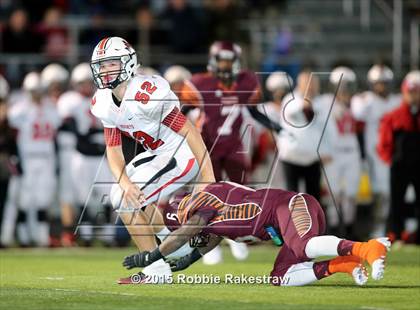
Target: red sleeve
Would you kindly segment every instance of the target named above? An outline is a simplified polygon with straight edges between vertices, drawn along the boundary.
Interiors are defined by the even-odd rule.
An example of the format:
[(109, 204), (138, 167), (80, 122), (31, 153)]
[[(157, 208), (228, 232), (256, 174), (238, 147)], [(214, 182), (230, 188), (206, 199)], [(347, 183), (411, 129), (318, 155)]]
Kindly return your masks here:
[(379, 133), (379, 139), (377, 147), (377, 151), (380, 158), (387, 163), (390, 164), (392, 159), (393, 150), (394, 144), (393, 137), (392, 118), (390, 114), (383, 116), (380, 124)]
[(117, 128), (109, 128), (105, 127), (104, 130), (104, 132), (105, 142), (107, 146), (117, 146), (121, 145), (121, 131)]
[(178, 132), (184, 125), (187, 119), (177, 107), (174, 107), (174, 108), (165, 118), (162, 122), (164, 125), (172, 129), (173, 131)]

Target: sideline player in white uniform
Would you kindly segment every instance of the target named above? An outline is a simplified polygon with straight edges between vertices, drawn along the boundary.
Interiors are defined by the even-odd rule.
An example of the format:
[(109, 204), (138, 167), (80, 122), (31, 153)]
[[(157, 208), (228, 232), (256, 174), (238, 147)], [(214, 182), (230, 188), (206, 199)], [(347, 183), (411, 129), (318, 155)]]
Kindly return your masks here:
[[(167, 82), (159, 76), (137, 75), (137, 56), (135, 51), (124, 39), (117, 37), (103, 38), (94, 49), (91, 64), (95, 84), (99, 89), (93, 97), (91, 109), (92, 113), (102, 121), (107, 145), (106, 151), (109, 165), (117, 182), (112, 187), (110, 197), (114, 208), (118, 210), (121, 218), (137, 246), (141, 251), (153, 249), (157, 246), (151, 225), (135, 225), (150, 223), (141, 209), (162, 197), (167, 196), (194, 179), (200, 170), (195, 190), (199, 190), (209, 183), (215, 181), (210, 159), (200, 134), (179, 110), (179, 101)], [(171, 275), (170, 267), (162, 259), (143, 269), (144, 282), (164, 282), (167, 276)], [(126, 135), (138, 142), (145, 150), (126, 165), (121, 145), (121, 135)], [(169, 231), (165, 228), (161, 235), (167, 235)], [(159, 215), (156, 211), (154, 217)]]
[(190, 71), (184, 67), (178, 65), (174, 65), (167, 68), (163, 76), (169, 83), (172, 91), (176, 94), (181, 104), (181, 110), (183, 114), (187, 116), (191, 123), (193, 123), (201, 133), (203, 122), (204, 122), (203, 99), (200, 93), (190, 81), (192, 75)]
[[(334, 101), (327, 127), (330, 127), (332, 132), (334, 132), (334, 140), (332, 144), (332, 161), (325, 166), (326, 174), (335, 203), (341, 207), (343, 224), (345, 225), (348, 236), (352, 234), (352, 226), (355, 220), (356, 214), (356, 201), (359, 185), (361, 165), (360, 160), (360, 151), (359, 144), (356, 133), (356, 121), (353, 116), (350, 107), (351, 100), (356, 90), (356, 75), (352, 70), (346, 67), (337, 67), (331, 72), (329, 80), (331, 85), (336, 92), (335, 99), (332, 94), (327, 94), (320, 97), (320, 99), (325, 101), (324, 105), (329, 107), (333, 101)], [(329, 215), (332, 226), (336, 226), (338, 222), (337, 210), (330, 205), (329, 211)]]
[(364, 143), (367, 160), (370, 181), (374, 195), (375, 210), (374, 214), (375, 226), (371, 236), (378, 236), (385, 234), (385, 224), (389, 210), (390, 189), (389, 186), (389, 168), (379, 157), (376, 148), (378, 142), (379, 126), (381, 120), (384, 115), (398, 106), (401, 101), (400, 95), (390, 93), (393, 77), (393, 73), (387, 66), (381, 65), (374, 65), (368, 72), (367, 78), (372, 91), (367, 91), (352, 98), (351, 108), (356, 119), (365, 122)]
[(61, 95), (66, 91), (69, 78), (69, 74), (68, 70), (59, 64), (53, 63), (48, 65), (42, 70), (41, 74), (41, 78), (42, 86), (46, 92), (46, 96), (55, 104), (58, 100)]
[[(271, 96), (271, 100), (258, 106), (258, 109), (265, 114), (274, 122), (280, 123), (282, 107), (282, 101), (286, 94), (290, 93), (293, 89), (293, 79), (285, 72), (276, 71), (270, 74), (267, 79), (265, 85), (266, 89)], [(269, 180), (270, 184), (263, 186), (267, 186), (281, 188), (285, 188), (284, 175), (283, 177), (282, 165), (276, 162), (276, 166), (273, 166), (274, 161), (279, 161), (278, 154), (275, 152), (279, 149), (280, 145), (277, 145), (277, 149), (269, 153), (265, 164), (255, 170), (253, 173), (255, 180)], [(257, 122), (254, 121), (253, 127), (259, 132), (259, 134), (266, 129)], [(272, 142), (277, 144), (277, 140)], [(271, 172), (272, 176), (267, 174)], [(272, 171), (269, 170), (273, 167)]]
[[(74, 89), (67, 92), (61, 96), (58, 102), (58, 106), (61, 114), (64, 117), (61, 131), (76, 138), (73, 151), (62, 166), (69, 165), (71, 174), (70, 185), (74, 190), (74, 205), (80, 208), (80, 213), (84, 217), (79, 219), (83, 222), (96, 218), (95, 214), (103, 211), (101, 203), (103, 197), (108, 194), (103, 186), (94, 186), (94, 183), (102, 181), (108, 183), (112, 181), (111, 174), (106, 163), (102, 165), (103, 156), (105, 152), (105, 147), (103, 133), (103, 127), (100, 121), (91, 114), (90, 108), (90, 104), (94, 89), (92, 74), (89, 63), (81, 63), (72, 70), (71, 77), (71, 83)], [(72, 245), (74, 242), (74, 223), (77, 218), (74, 213), (79, 214), (78, 210), (71, 209), (67, 210), (67, 204), (62, 211), (62, 220), (63, 228), (62, 241), (63, 245)], [(86, 224), (80, 226), (79, 234), (84, 241), (88, 243), (90, 242), (94, 233), (91, 226)], [(104, 234), (112, 238), (112, 232), (110, 231)], [(105, 224), (102, 228), (109, 228)], [(69, 188), (63, 188), (64, 192)], [(106, 216), (109, 223), (109, 216)], [(105, 210), (107, 215), (110, 213)]]
[(42, 88), (39, 73), (31, 72), (25, 77), (22, 88), (30, 94), (29, 99), (16, 103), (11, 109), (9, 115), (10, 125), (18, 131), (17, 141), (18, 149), (21, 159), (23, 173), (19, 196), (18, 233), (22, 243), (29, 245), (31, 241), (40, 246), (47, 246), (49, 241), (49, 228), (47, 220), (47, 209), (53, 204), (56, 183), (55, 166), (55, 151), (54, 142), (56, 130), (61, 123), (54, 104), (42, 96)]

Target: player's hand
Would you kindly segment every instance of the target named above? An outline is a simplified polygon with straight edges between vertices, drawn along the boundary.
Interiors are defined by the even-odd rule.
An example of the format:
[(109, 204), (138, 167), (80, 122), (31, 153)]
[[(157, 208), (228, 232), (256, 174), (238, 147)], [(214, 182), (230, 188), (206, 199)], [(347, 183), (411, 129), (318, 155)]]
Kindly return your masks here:
[(145, 267), (150, 264), (149, 259), (150, 255), (150, 251), (143, 251), (145, 252), (140, 252), (136, 254), (127, 256), (124, 259), (122, 265), (127, 269), (131, 269), (135, 267)]
[(151, 252), (148, 251), (140, 252), (136, 254), (128, 256), (125, 257), (123, 261), (123, 266), (128, 269), (131, 269), (135, 267), (145, 267), (151, 264), (160, 259), (164, 258), (161, 253), (159, 249), (160, 248), (157, 248)]
[(122, 188), (124, 192), (124, 199), (123, 197), (126, 206), (131, 206), (135, 208), (139, 208), (144, 204), (146, 200), (143, 193), (136, 184), (135, 184), (131, 182), (126, 183), (128, 184), (121, 185)]
[(183, 270), (187, 268), (192, 264), (190, 255), (186, 255), (182, 257), (181, 258), (169, 261), (168, 262), (171, 268), (172, 272), (175, 272)]

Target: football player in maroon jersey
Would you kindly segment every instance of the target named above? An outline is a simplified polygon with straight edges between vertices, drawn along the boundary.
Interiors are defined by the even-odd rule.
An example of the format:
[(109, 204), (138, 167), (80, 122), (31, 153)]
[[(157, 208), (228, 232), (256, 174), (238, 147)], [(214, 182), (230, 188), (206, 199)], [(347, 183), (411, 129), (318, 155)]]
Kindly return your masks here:
[(225, 171), (230, 181), (241, 183), (246, 183), (246, 173), (249, 167), (248, 158), (243, 150), (242, 139), (240, 129), (243, 121), (242, 112), (242, 107), (246, 107), (252, 117), (269, 129), (280, 131), (280, 127), (257, 109), (255, 105), (261, 101), (261, 97), (259, 81), (255, 73), (248, 70), (243, 70), (240, 65), (241, 49), (237, 44), (225, 41), (217, 41), (211, 45), (209, 53), (209, 62), (207, 68), (207, 72), (193, 75), (191, 81), (193, 85), (201, 95), (204, 106), (205, 118), (202, 133), (203, 139), (209, 151), (215, 175), (216, 181), (222, 180), (222, 172)]
[[(284, 243), (275, 261), (270, 280), (272, 284), (291, 285), (304, 285), (339, 272), (350, 274), (358, 285), (364, 285), (368, 279), (363, 264), (365, 260), (372, 268), (372, 279), (379, 280), (384, 276), (385, 258), (391, 242), (386, 238), (373, 239), (366, 242), (357, 242), (343, 239), (330, 235), (323, 235), (325, 231), (325, 216), (318, 201), (311, 195), (270, 188), (257, 190), (229, 182), (220, 182), (207, 185), (201, 193), (184, 195), (173, 200), (163, 211), (166, 226), (174, 230), (153, 252), (143, 252), (125, 257), (123, 264), (127, 269), (146, 266), (172, 253), (190, 240), (199, 240), (200, 246), (191, 253), (171, 263), (172, 271), (183, 270), (213, 248), (224, 238), (240, 241), (255, 241), (282, 238)], [(313, 259), (322, 256), (337, 256), (329, 260), (313, 262)], [(192, 245), (199, 245), (196, 241)]]

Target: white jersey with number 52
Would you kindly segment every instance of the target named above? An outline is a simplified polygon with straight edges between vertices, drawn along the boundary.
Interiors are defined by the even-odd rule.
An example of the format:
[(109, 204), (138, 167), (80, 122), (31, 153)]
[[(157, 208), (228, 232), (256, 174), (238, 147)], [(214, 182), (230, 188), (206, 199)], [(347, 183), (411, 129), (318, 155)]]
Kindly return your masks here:
[(125, 94), (119, 106), (114, 101), (112, 97), (112, 91), (109, 89), (101, 89), (97, 90), (92, 100), (91, 112), (101, 120), (106, 130), (112, 128), (116, 129), (129, 136), (142, 144), (145, 149), (151, 152), (162, 152), (175, 151), (185, 139), (177, 133), (181, 129), (185, 122), (185, 118), (180, 111), (180, 107), (178, 98), (171, 90), (167, 81), (160, 76), (152, 75), (137, 75), (128, 82)]

